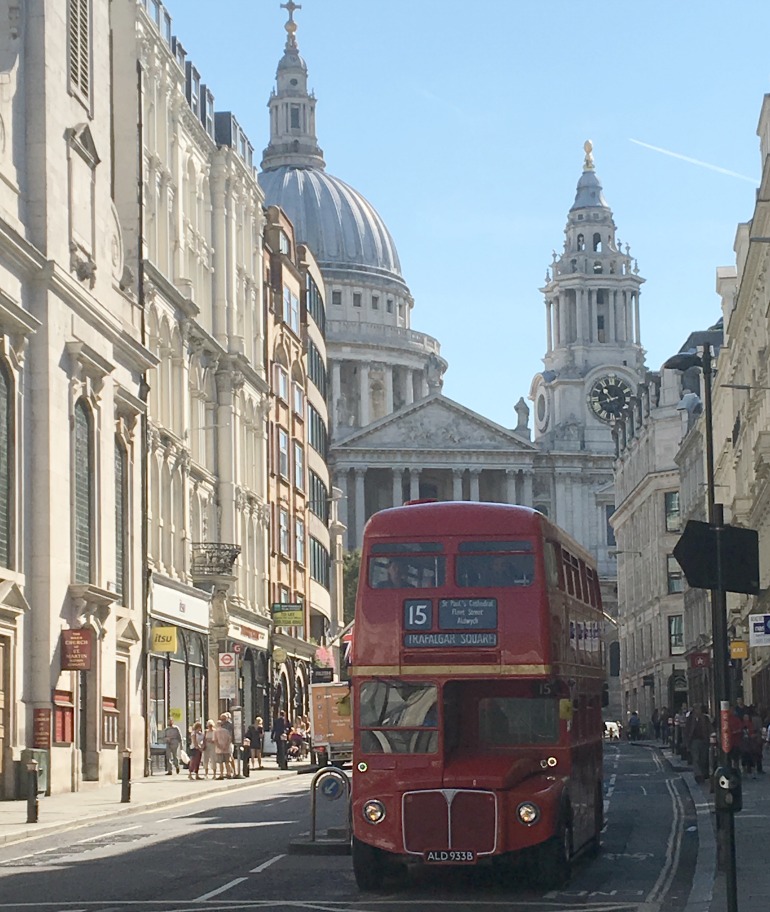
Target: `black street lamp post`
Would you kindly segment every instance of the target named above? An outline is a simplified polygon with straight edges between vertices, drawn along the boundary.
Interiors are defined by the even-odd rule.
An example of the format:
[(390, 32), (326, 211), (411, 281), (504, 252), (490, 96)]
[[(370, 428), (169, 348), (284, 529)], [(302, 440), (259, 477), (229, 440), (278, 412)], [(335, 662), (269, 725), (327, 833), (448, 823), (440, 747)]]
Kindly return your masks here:
[[(729, 726), (729, 666), (726, 593), (721, 582), (723, 574), (721, 536), (724, 526), (723, 505), (715, 503), (712, 391), (712, 371), (713, 353), (711, 341), (703, 340), (701, 355), (693, 351), (680, 353), (669, 358), (664, 364), (664, 368), (682, 371), (698, 366), (703, 373), (706, 465), (707, 519), (716, 536), (716, 587), (710, 592), (713, 653), (713, 704), (717, 730), (718, 766), (723, 769), (729, 768), (730, 733)], [(737, 912), (737, 889), (734, 814), (732, 809), (720, 809), (718, 805), (716, 810), (718, 835), (721, 841), (722, 856), (726, 879), (728, 912)]]

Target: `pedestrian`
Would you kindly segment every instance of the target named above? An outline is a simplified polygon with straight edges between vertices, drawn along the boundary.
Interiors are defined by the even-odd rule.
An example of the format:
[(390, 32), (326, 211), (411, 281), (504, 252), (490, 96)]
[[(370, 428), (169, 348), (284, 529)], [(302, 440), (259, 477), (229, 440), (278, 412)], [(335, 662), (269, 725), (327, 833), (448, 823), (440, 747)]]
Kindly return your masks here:
[[(250, 769), (263, 769), (262, 760), (263, 752), (264, 730), (263, 720), (261, 716), (257, 716), (252, 724), (248, 728), (246, 732), (246, 738), (249, 742), (250, 762)], [(259, 766), (254, 766), (256, 762)]]
[(220, 773), (214, 777), (220, 780), (233, 778), (233, 774), (230, 772), (232, 759), (232, 737), (229, 730), (224, 725), (222, 719), (217, 721), (214, 731), (214, 741), (216, 749), (216, 770)]
[(699, 783), (705, 782), (708, 777), (708, 755), (709, 743), (712, 725), (705, 706), (701, 705), (693, 708), (687, 717), (684, 730), (684, 741), (685, 747), (691, 757), (695, 779)]
[(167, 726), (164, 730), (163, 737), (165, 744), (165, 752), (166, 774), (172, 776), (172, 764), (178, 774), (180, 770), (180, 752), (182, 741), (181, 731), (173, 718), (169, 718)]
[(221, 714), (220, 719), (224, 728), (229, 732), (231, 740), (231, 748), (227, 763), (229, 777), (231, 778), (235, 776), (235, 765), (233, 756), (235, 744), (234, 735), (234, 727), (232, 721), (232, 716), (228, 711)]
[(209, 719), (206, 723), (206, 728), (204, 734), (204, 745), (202, 762), (204, 770), (204, 778), (208, 778), (209, 769), (213, 779), (216, 775), (216, 755), (215, 732), (215, 724), (213, 720)]
[(190, 747), (188, 771), (188, 779), (202, 779), (199, 773), (204, 747), (204, 736), (201, 721), (196, 721), (191, 728), (189, 742)]
[(638, 712), (635, 710), (631, 712), (628, 721), (628, 728), (629, 740), (634, 741), (639, 740), (640, 735), (641, 721)]
[(664, 706), (660, 713), (660, 740), (664, 745), (668, 742), (670, 730), (669, 723), (670, 712), (667, 706)]
[(660, 735), (661, 724), (660, 713), (657, 707), (655, 707), (652, 712), (651, 721), (655, 739), (658, 740)]
[(291, 726), (287, 719), (285, 710), (280, 710), (277, 717), (275, 718), (271, 732), (271, 739), (276, 745), (276, 754), (277, 764), (279, 768), (285, 770), (288, 766), (287, 756), (288, 742), (288, 736), (291, 729)]

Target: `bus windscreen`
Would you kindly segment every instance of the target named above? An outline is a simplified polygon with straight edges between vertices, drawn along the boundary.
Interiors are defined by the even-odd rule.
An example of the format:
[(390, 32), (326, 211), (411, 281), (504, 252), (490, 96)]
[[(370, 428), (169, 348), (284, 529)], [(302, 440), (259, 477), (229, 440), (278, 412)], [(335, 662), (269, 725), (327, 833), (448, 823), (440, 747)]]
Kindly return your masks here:
[(552, 698), (543, 699), (503, 696), (481, 698), (478, 703), (479, 719), (479, 739), (482, 746), (505, 747), (515, 745), (557, 744), (559, 740), (559, 701)]
[(367, 753), (436, 753), (438, 746), (437, 686), (431, 684), (422, 684), (393, 680), (378, 680), (362, 683), (360, 695), (359, 723), (362, 750)]

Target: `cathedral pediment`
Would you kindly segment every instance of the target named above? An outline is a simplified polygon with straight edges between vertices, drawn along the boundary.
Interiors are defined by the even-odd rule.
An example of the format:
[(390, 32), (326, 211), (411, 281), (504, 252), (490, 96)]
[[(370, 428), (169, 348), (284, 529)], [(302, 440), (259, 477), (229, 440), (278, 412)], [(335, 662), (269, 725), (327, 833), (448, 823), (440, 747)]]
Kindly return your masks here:
[(345, 451), (381, 450), (491, 451), (532, 453), (538, 450), (529, 440), (440, 394), (435, 394), (397, 411), (377, 421), (334, 444), (335, 451), (341, 456)]

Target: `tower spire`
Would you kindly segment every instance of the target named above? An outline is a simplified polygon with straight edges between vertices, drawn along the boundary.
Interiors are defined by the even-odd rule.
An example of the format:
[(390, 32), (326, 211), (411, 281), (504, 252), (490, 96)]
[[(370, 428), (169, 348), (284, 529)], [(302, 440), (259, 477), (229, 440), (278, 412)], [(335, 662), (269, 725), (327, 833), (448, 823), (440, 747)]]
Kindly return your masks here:
[(271, 94), (268, 104), (270, 112), (270, 141), (263, 153), (262, 170), (270, 170), (285, 166), (303, 168), (325, 168), (323, 153), (318, 144), (315, 129), (315, 96), (307, 88), (307, 66), (299, 52), (296, 38), (297, 24), (294, 19), (294, 12), (303, 7), (292, 0), (280, 4), (281, 8), (287, 10), (289, 17), (284, 27), (287, 35), (283, 56), (278, 65), (276, 76), (276, 87)]

